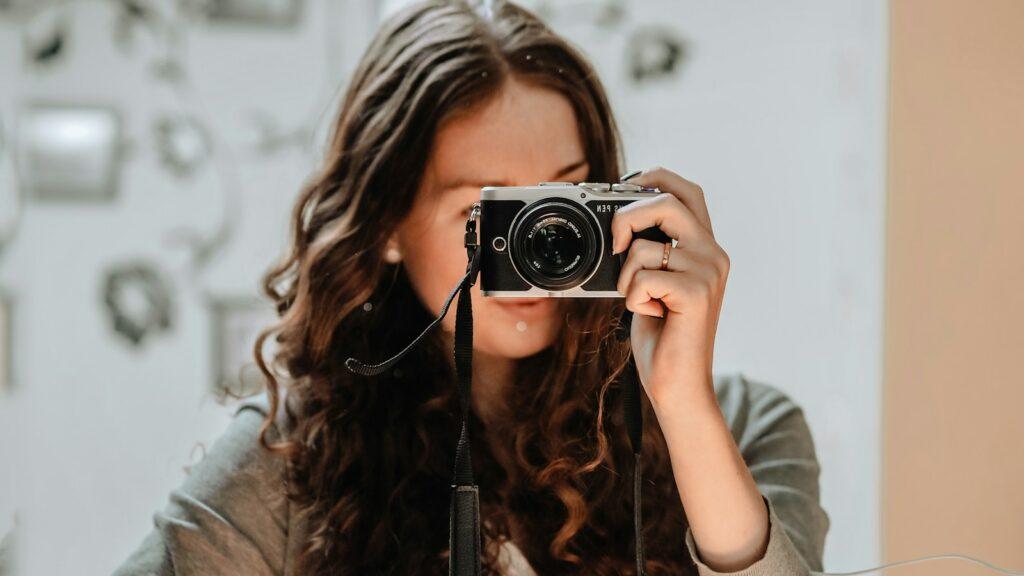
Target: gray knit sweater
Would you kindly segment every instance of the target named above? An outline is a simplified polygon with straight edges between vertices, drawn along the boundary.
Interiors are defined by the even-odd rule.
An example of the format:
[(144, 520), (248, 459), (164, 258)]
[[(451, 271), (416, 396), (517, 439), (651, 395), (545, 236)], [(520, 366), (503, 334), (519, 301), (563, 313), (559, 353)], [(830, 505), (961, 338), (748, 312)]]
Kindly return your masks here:
[[(168, 504), (153, 515), (154, 527), (117, 570), (114, 576), (227, 574), (295, 576), (294, 562), (307, 529), (304, 519), (292, 510), (283, 496), (284, 465), (261, 449), (257, 441), (257, 431), (268, 410), (266, 394), (246, 399), (237, 409), (230, 425), (181, 485), (170, 492)], [(691, 531), (687, 529), (684, 542), (701, 576), (793, 576), (821, 572), (823, 545), (831, 521), (819, 502), (819, 467), (812, 438), (801, 408), (776, 387), (750, 380), (740, 372), (714, 377), (714, 386), (722, 413), (766, 503), (770, 521), (769, 543), (764, 557), (740, 572), (719, 573), (701, 561)], [(509, 576), (534, 576), (534, 572), (512, 541), (495, 542)], [(282, 409), (271, 435), (275, 437), (285, 422)]]

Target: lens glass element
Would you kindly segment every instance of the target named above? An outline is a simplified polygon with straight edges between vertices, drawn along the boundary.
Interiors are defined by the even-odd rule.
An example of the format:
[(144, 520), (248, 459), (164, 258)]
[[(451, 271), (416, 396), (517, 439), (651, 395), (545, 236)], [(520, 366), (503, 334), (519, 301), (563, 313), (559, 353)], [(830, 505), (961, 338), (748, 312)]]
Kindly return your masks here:
[(529, 258), (534, 266), (543, 273), (560, 276), (569, 271), (579, 263), (586, 249), (583, 237), (578, 228), (563, 217), (551, 216), (538, 221), (529, 234), (530, 240), (529, 244), (530, 250)]

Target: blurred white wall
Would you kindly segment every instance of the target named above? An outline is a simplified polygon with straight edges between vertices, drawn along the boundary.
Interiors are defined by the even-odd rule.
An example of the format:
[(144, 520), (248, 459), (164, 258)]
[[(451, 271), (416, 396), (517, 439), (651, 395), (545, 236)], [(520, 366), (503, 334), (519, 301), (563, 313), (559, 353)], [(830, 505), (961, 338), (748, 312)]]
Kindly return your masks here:
[[(140, 144), (122, 171), (120, 196), (110, 205), (27, 204), (17, 236), (0, 259), (0, 285), (15, 301), (16, 385), (0, 402), (0, 534), (18, 509), (21, 574), (108, 573), (152, 527), (151, 516), (181, 479), (196, 442), (210, 443), (224, 428), (230, 413), (210, 396), (210, 343), (205, 295), (252, 296), (259, 275), (283, 247), (287, 212), (310, 165), (310, 153), (294, 148), (266, 158), (251, 151), (250, 110), (264, 111), (285, 128), (322, 113), (324, 123), (334, 114), (330, 103), (374, 29), (375, 6), (312, 0), (296, 31), (198, 25), (188, 31), (188, 62), (208, 117), (236, 169), (241, 192), (236, 234), (206, 270), (191, 281), (177, 274), (175, 326), (134, 352), (114, 339), (99, 306), (102, 272), (115, 262), (143, 256), (170, 270), (183, 270), (185, 254), (166, 245), (165, 234), (176, 225), (210, 229), (221, 215), (216, 172), (208, 166), (187, 186), (170, 181), (147, 144), (154, 115), (180, 106), (137, 62), (118, 53), (110, 43), (111, 12), (95, 1), (75, 5), (69, 58), (42, 72), (23, 68), (18, 28), (0, 15), (0, 114), (9, 127), (22, 103), (39, 98), (101, 102), (121, 107), (128, 137)], [(716, 348), (716, 373), (737, 370), (787, 391), (806, 411), (822, 461), (822, 501), (832, 520), (825, 557), (825, 569), (840, 570), (872, 565), (878, 558), (879, 448), (887, 5), (881, 0), (788, 1), (772, 3), (647, 0), (627, 3), (622, 20), (599, 29), (583, 18), (554, 17), (551, 24), (581, 46), (595, 63), (608, 89), (624, 136), (629, 169), (661, 164), (704, 186), (718, 239), (733, 261)], [(639, 87), (631, 84), (623, 58), (631, 33), (651, 24), (671, 27), (685, 40), (687, 49), (679, 77)], [(0, 197), (9, 202), (8, 180), (0, 172)], [(384, 14), (403, 2), (385, 2)]]

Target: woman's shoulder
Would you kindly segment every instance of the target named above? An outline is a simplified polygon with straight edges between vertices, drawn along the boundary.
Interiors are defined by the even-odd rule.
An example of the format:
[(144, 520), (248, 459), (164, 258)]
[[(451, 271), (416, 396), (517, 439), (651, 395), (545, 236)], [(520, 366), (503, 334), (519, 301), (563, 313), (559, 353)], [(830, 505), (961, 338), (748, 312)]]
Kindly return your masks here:
[[(290, 388), (281, 387), (277, 409), (274, 420), (268, 433), (268, 440), (274, 441), (279, 440), (289, 433), (294, 425), (293, 417), (296, 413), (296, 400)], [(246, 425), (252, 428), (253, 422), (259, 421), (261, 425), (271, 410), (270, 392), (265, 391), (243, 398), (234, 405), (234, 414), (235, 420), (247, 412), (251, 415), (256, 413), (263, 418), (259, 420), (254, 417), (240, 418), (246, 421)]]
[[(242, 505), (246, 502), (262, 502), (270, 508), (277, 519), (283, 519), (284, 510), (281, 489), (285, 466), (282, 459), (262, 446), (259, 435), (270, 408), (267, 393), (243, 399), (233, 406), (231, 419), (226, 428), (215, 440), (202, 459), (191, 471), (185, 485), (194, 492), (194, 496), (228, 506)], [(282, 417), (275, 419), (267, 433), (267, 441), (273, 443), (282, 440), (286, 420)]]
[(769, 433), (785, 428), (802, 432), (806, 431), (809, 441), (809, 432), (806, 428), (802, 406), (783, 390), (764, 381), (752, 378), (739, 371), (714, 375), (714, 388), (720, 408), (731, 429), (738, 447), (742, 450)]
[[(270, 404), (265, 396), (245, 398), (235, 407), (233, 416), (225, 429), (213, 442), (199, 461), (190, 467), (184, 479), (170, 493), (165, 506), (153, 514), (153, 529), (115, 572), (115, 576), (132, 576), (144, 574), (164, 574), (183, 571), (211, 573), (281, 574), (285, 564), (288, 529), (290, 525), (289, 506), (284, 489), (284, 465), (282, 460), (264, 448), (259, 441), (259, 434)], [(267, 440), (274, 442), (279, 433), (275, 424)]]
[(789, 538), (813, 571), (821, 571), (824, 542), (832, 520), (820, 504), (820, 466), (813, 437), (801, 406), (786, 393), (777, 387), (737, 372), (715, 378), (715, 387), (722, 412), (729, 424), (735, 441), (760, 491), (770, 502)]
[(755, 379), (740, 371), (725, 373), (715, 374), (713, 378), (715, 391), (721, 407), (734, 407), (755, 408), (764, 410), (800, 408), (799, 404), (782, 389), (763, 380)]

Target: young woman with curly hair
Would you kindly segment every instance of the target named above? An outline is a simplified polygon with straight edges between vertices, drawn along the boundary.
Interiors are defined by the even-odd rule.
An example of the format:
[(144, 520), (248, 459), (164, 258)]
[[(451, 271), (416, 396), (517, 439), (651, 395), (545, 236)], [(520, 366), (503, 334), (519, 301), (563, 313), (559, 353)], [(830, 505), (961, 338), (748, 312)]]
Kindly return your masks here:
[[(586, 58), (528, 11), (507, 2), (428, 1), (409, 6), (383, 23), (354, 73), (336, 119), (325, 161), (302, 190), (292, 215), (291, 245), (285, 258), (265, 275), (264, 290), (276, 305), (280, 320), (260, 336), (278, 344), (273, 359), (256, 358), (269, 381), (267, 392), (240, 405), (230, 427), (155, 517), (155, 528), (116, 574), (441, 575), (448, 571), (448, 527), (454, 451), (460, 427), (452, 350), (454, 314), (391, 370), (374, 377), (356, 376), (343, 365), (349, 356), (376, 362), (402, 348), (430, 322), (465, 271), (464, 225), (482, 186), (618, 181), (624, 169), (617, 130), (604, 90)], [(476, 321), (473, 340), (472, 461), (480, 485), (484, 574), (634, 575), (632, 452), (624, 429), (619, 375), (632, 351), (643, 388), (642, 530), (648, 575), (716, 574), (789, 576), (819, 569), (829, 518), (819, 504), (818, 463), (802, 410), (781, 391), (738, 374), (712, 376), (713, 345), (729, 267), (728, 256), (716, 242), (701, 188), (667, 169), (651, 168), (629, 180), (665, 192), (623, 207), (613, 218), (613, 251), (628, 253), (617, 287), (626, 298), (494, 298), (471, 292)], [(631, 232), (653, 226), (678, 241), (663, 266), (663, 244), (631, 238)], [(634, 313), (628, 341), (612, 337), (624, 307)]]

